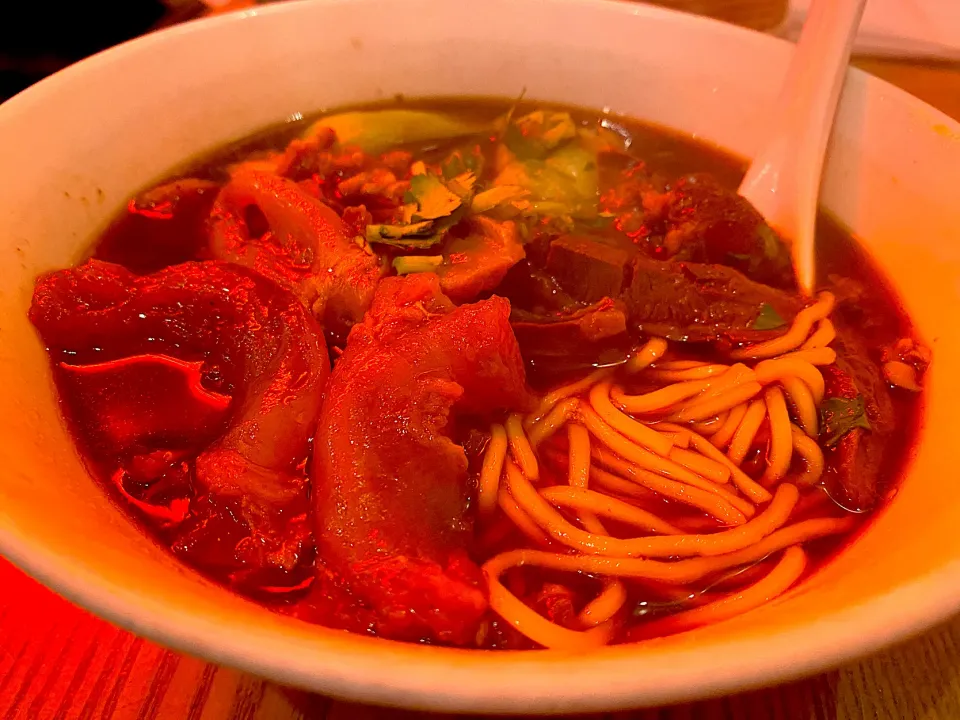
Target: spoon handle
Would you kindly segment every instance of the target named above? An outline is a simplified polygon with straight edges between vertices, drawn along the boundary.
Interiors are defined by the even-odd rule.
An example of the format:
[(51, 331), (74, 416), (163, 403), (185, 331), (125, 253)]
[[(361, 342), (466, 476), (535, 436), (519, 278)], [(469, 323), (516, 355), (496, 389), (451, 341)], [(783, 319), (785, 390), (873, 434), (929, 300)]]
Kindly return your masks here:
[(818, 195), (824, 157), (851, 51), (866, 0), (814, 0), (800, 36), (769, 126), (772, 132), (751, 164), (738, 191), (754, 205), (774, 228), (791, 244), (795, 268), (801, 288), (811, 294), (815, 285), (814, 235)]

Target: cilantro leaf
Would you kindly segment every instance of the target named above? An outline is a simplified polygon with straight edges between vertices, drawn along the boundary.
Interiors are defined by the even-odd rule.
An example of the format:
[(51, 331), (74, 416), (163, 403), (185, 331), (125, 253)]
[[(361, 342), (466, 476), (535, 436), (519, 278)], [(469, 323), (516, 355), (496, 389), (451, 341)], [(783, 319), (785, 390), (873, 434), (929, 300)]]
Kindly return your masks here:
[(466, 213), (472, 198), (476, 176), (468, 171), (445, 183), (437, 176), (423, 172), (412, 175), (409, 189), (405, 197), (406, 205), (400, 208), (400, 216), (395, 224), (375, 224), (367, 226), (366, 241), (372, 244), (385, 244), (399, 247), (423, 249), (431, 247), (441, 241), (445, 231), (457, 223)]
[(859, 395), (853, 399), (847, 399), (832, 397), (825, 400), (820, 407), (820, 435), (821, 443), (826, 447), (831, 447), (837, 444), (843, 436), (855, 428), (872, 429), (867, 416), (863, 397)]
[(763, 303), (759, 313), (752, 327), (756, 330), (772, 330), (780, 328), (787, 324), (785, 320), (779, 315), (773, 306), (768, 303)]
[(474, 145), (469, 148), (458, 148), (451, 152), (442, 162), (440, 168), (444, 180), (448, 181), (467, 172), (472, 172), (476, 177), (482, 173), (485, 163), (485, 158), (479, 145)]
[(446, 187), (463, 200), (470, 198), (473, 193), (477, 178), (475, 174), (471, 171), (466, 171), (446, 181)]
[(448, 188), (438, 177), (430, 174), (422, 174), (411, 177), (409, 190), (405, 198), (406, 202), (416, 202), (418, 209), (412, 218), (414, 222), (435, 219), (448, 216), (462, 204), (462, 199)]

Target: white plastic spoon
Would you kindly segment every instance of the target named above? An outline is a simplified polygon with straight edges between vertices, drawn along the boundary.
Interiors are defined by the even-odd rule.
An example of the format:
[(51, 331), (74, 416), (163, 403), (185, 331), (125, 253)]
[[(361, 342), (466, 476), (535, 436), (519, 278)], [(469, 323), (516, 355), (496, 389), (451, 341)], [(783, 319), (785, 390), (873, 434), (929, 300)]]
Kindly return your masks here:
[(814, 236), (818, 196), (825, 153), (857, 29), (867, 0), (813, 0), (770, 122), (771, 134), (752, 162), (739, 188), (739, 193), (753, 204), (777, 232), (790, 244), (795, 269), (801, 289), (811, 295), (816, 283)]

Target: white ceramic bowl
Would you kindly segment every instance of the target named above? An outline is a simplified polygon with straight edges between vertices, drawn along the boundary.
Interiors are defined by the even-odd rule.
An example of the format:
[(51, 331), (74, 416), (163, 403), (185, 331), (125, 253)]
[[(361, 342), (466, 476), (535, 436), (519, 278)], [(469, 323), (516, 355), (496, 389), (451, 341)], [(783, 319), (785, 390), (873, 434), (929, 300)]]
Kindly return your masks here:
[(74, 262), (127, 196), (185, 159), (289, 116), (392, 95), (516, 94), (601, 108), (659, 122), (747, 156), (754, 148), (792, 49), (784, 42), (706, 20), (610, 0), (331, 0), (288, 4), (187, 25), (143, 38), (89, 59), (41, 83), (0, 107), (0, 388), (0, 552), (57, 591), (122, 626), (181, 650), (308, 689), (366, 701), (447, 710), (538, 712), (609, 709), (684, 700), (781, 681), (826, 668), (918, 632), (960, 608), (960, 498), (955, 445), (960, 429), (960, 333), (955, 315), (960, 287), (960, 126), (910, 96), (859, 72), (850, 73), (826, 172), (824, 204), (858, 234), (893, 280), (935, 354), (922, 446), (897, 499), (842, 556), (803, 586), (758, 611), (708, 628), (635, 646), (615, 647), (576, 657), (553, 652), (489, 653), (405, 645), (299, 624), (240, 599), (194, 574), (141, 534), (98, 490), (83, 469), (60, 422), (45, 355), (25, 315), (36, 274)]

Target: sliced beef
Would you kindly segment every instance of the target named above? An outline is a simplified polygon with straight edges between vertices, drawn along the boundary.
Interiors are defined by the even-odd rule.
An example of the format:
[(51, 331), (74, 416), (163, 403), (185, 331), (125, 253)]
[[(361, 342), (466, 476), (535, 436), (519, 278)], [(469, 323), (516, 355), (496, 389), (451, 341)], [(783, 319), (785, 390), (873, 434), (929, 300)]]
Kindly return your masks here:
[(519, 262), (508, 272), (497, 292), (508, 299), (514, 312), (521, 310), (540, 315), (557, 313), (576, 308), (582, 305), (560, 287), (556, 279), (546, 272), (542, 267), (528, 259)]
[(471, 533), (467, 515), (468, 467), (466, 453), (454, 440), (459, 419), (468, 414), (486, 420), (493, 411), (530, 406), (520, 351), (509, 324), (509, 302), (497, 297), (456, 308), (440, 291), (437, 275), (425, 273), (384, 279), (364, 322), (354, 327), (328, 386), (313, 455), (313, 499), (319, 552), (329, 570), (339, 575), (352, 593), (374, 610), (376, 632), (385, 637), (459, 644), (472, 643), (487, 607), (480, 570), (467, 554)]
[[(682, 342), (759, 342), (783, 333), (804, 304), (799, 297), (750, 280), (741, 273), (724, 265), (652, 260), (631, 245), (599, 237), (563, 235), (550, 240), (544, 269), (520, 268), (508, 278), (512, 294), (525, 300), (514, 310), (513, 321), (524, 352), (559, 359), (565, 355), (588, 354), (615, 347), (617, 343), (603, 342), (628, 330), (634, 335), (655, 335)], [(779, 326), (754, 327), (763, 311), (783, 321)], [(522, 312), (530, 302), (545, 306), (528, 313)], [(551, 294), (564, 300), (551, 304)]]
[(533, 383), (541, 387), (556, 383), (571, 373), (581, 371), (600, 362), (616, 362), (625, 358), (630, 349), (632, 341), (627, 332), (628, 326), (626, 309), (622, 302), (605, 297), (589, 305), (579, 302), (562, 289), (554, 276), (524, 260), (510, 271), (499, 290), (507, 295), (512, 304), (511, 322)]
[(511, 315), (511, 323), (525, 360), (538, 386), (550, 385), (569, 374), (602, 362), (615, 362), (625, 359), (633, 343), (627, 333), (627, 317), (623, 303), (605, 298), (591, 305), (551, 314), (540, 314), (517, 309)]
[(695, 174), (680, 179), (673, 186), (664, 209), (664, 245), (675, 259), (725, 265), (738, 270), (754, 281), (785, 289), (792, 289), (796, 287), (789, 250), (756, 209), (745, 199), (732, 190), (723, 187), (711, 175)]
[[(803, 301), (798, 297), (752, 281), (736, 270), (724, 266), (682, 262), (658, 262), (637, 254), (630, 267), (630, 283), (622, 297), (626, 305), (631, 323), (637, 331), (674, 340), (698, 342), (725, 340), (733, 342), (758, 342), (783, 333), (803, 306)], [(767, 329), (755, 329), (755, 323), (767, 304), (783, 321), (783, 326)]]
[(628, 269), (632, 258), (636, 253), (635, 249), (616, 245), (603, 239), (583, 236), (567, 235), (556, 238), (550, 245), (545, 268), (560, 285), (576, 296), (581, 302), (594, 303), (604, 298), (618, 297), (622, 293), (628, 278)]

